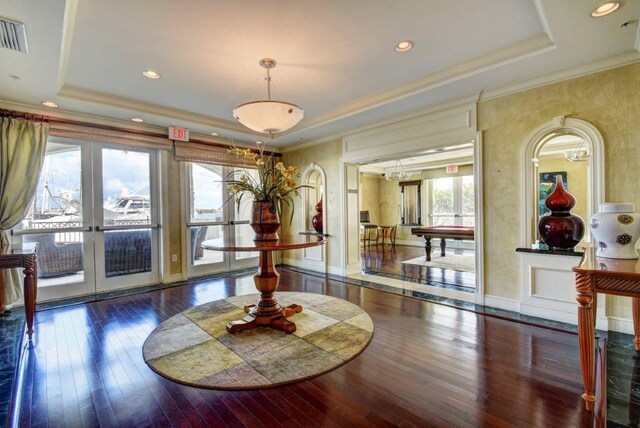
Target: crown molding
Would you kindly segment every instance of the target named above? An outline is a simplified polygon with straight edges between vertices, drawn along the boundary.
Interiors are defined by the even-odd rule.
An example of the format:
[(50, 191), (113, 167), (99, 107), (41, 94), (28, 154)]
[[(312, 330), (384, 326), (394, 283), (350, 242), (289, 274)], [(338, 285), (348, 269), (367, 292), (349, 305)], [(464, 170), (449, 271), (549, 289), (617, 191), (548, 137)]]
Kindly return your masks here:
[(501, 97), (570, 79), (615, 68), (631, 64), (640, 61), (640, 52), (632, 50), (627, 52), (600, 60), (568, 68), (531, 79), (523, 80), (493, 89), (489, 90), (484, 90), (481, 95), (479, 102), (485, 101)]
[(72, 38), (75, 24), (78, 0), (66, 0), (63, 27), (63, 30), (59, 62), (57, 81), (57, 88), (58, 92), (62, 89), (66, 80), (69, 59), (71, 48)]
[(281, 153), (287, 153), (304, 149), (319, 145), (333, 142), (337, 141), (342, 142), (342, 134), (332, 134), (332, 135), (318, 139), (306, 141), (298, 144), (290, 145), (279, 148)]
[(60, 90), (57, 95), (61, 97), (107, 106), (129, 110), (156, 116), (178, 120), (184, 123), (202, 125), (226, 131), (237, 132), (245, 135), (249, 138), (256, 136), (259, 138), (264, 138), (264, 134), (250, 132), (248, 129), (237, 122), (219, 119), (209, 116), (201, 114), (151, 103), (143, 102), (128, 98), (68, 85), (64, 85)]
[[(132, 122), (128, 120), (117, 119), (101, 116), (58, 109), (47, 108), (37, 105), (13, 102), (0, 99), (0, 108), (41, 115), (76, 121), (115, 127), (122, 128), (168, 134), (168, 127), (150, 124)], [(196, 140), (228, 145), (232, 142), (238, 145), (253, 147), (255, 143), (251, 141), (212, 136), (195, 132), (190, 132), (191, 139)], [(273, 151), (279, 152), (277, 148)]]
[(553, 49), (556, 47), (547, 34), (542, 33), (486, 54), (479, 56), (444, 69), (427, 75), (420, 78), (345, 104), (327, 113), (322, 114), (310, 120), (303, 122), (303, 126), (297, 128), (296, 131), (305, 131), (385, 105), (444, 85), (530, 56), (540, 54)]

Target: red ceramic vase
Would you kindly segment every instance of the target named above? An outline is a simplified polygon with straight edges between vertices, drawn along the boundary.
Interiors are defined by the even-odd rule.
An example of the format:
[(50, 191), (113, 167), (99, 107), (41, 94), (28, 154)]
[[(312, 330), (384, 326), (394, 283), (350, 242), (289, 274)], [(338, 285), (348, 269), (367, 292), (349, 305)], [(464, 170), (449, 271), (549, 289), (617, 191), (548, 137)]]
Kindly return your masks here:
[(539, 219), (538, 228), (540, 239), (552, 249), (572, 249), (580, 242), (584, 235), (584, 222), (580, 217), (569, 212), (575, 205), (576, 201), (574, 197), (564, 189), (561, 175), (557, 175), (555, 190), (549, 195), (545, 201), (545, 205), (552, 213)]
[(318, 214), (312, 217), (312, 225), (315, 231), (319, 233), (323, 233), (323, 222), (322, 203), (322, 199), (320, 199), (320, 201), (316, 204), (315, 209), (318, 213)]

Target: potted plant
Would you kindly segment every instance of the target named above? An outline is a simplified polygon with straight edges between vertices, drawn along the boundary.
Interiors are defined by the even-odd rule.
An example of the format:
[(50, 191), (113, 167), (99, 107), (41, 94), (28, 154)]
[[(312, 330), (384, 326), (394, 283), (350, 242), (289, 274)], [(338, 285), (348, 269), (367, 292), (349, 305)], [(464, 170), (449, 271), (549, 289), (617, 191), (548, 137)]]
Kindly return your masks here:
[[(258, 141), (256, 149), (234, 147), (228, 150), (229, 153), (241, 158), (244, 168), (237, 169), (228, 175), (225, 180), (228, 185), (228, 191), (230, 198), (235, 198), (239, 210), (244, 196), (249, 195), (253, 197), (252, 205), (251, 226), (255, 232), (254, 241), (279, 240), (277, 232), (280, 225), (280, 218), (282, 214), (282, 203), (287, 204), (291, 209), (290, 225), (293, 218), (294, 210), (293, 195), (300, 197), (299, 188), (311, 186), (297, 184), (295, 178), (300, 176), (298, 168), (294, 166), (287, 167), (281, 162), (276, 162), (273, 152), (266, 152), (262, 143)], [(257, 176), (249, 173), (249, 169), (257, 170)]]

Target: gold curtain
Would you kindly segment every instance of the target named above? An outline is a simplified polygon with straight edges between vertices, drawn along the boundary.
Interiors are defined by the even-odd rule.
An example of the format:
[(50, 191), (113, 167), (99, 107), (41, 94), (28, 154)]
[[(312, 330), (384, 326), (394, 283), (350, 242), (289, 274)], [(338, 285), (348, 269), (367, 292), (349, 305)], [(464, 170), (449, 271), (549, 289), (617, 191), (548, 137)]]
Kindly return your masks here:
[[(10, 248), (10, 241), (6, 231), (17, 225), (26, 215), (36, 190), (44, 158), (50, 123), (29, 121), (23, 118), (5, 117), (0, 116), (0, 253), (7, 253)], [(21, 295), (21, 276), (18, 269), (4, 270), (6, 285), (6, 304), (14, 303)]]

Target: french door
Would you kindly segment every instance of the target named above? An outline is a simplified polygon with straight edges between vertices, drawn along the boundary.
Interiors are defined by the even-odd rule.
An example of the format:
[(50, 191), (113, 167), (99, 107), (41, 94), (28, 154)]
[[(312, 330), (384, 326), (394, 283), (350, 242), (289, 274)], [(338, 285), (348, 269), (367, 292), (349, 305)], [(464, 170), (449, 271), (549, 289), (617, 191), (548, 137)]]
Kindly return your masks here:
[[(251, 206), (251, 200), (245, 197), (240, 205), (236, 205), (236, 200), (229, 197), (224, 182), (224, 178), (235, 173), (233, 168), (225, 166), (191, 162), (184, 162), (184, 175), (187, 217), (186, 231), (187, 241), (187, 270), (189, 276), (198, 276), (248, 267), (257, 266), (259, 252), (224, 252), (201, 249), (201, 243), (206, 240), (229, 237), (252, 236), (253, 232), (250, 226)], [(249, 170), (244, 172), (253, 173)]]
[(38, 300), (43, 301), (82, 295), (159, 282), (158, 230), (157, 151), (62, 139), (50, 139), (47, 146), (43, 168), (32, 207), (19, 229), (14, 231), (14, 242), (37, 246), (39, 287)]
[(463, 176), (461, 177), (447, 177), (434, 179), (430, 180), (429, 187), (430, 192), (429, 209), (430, 226), (466, 226), (473, 227), (475, 223), (474, 187), (473, 176)]

